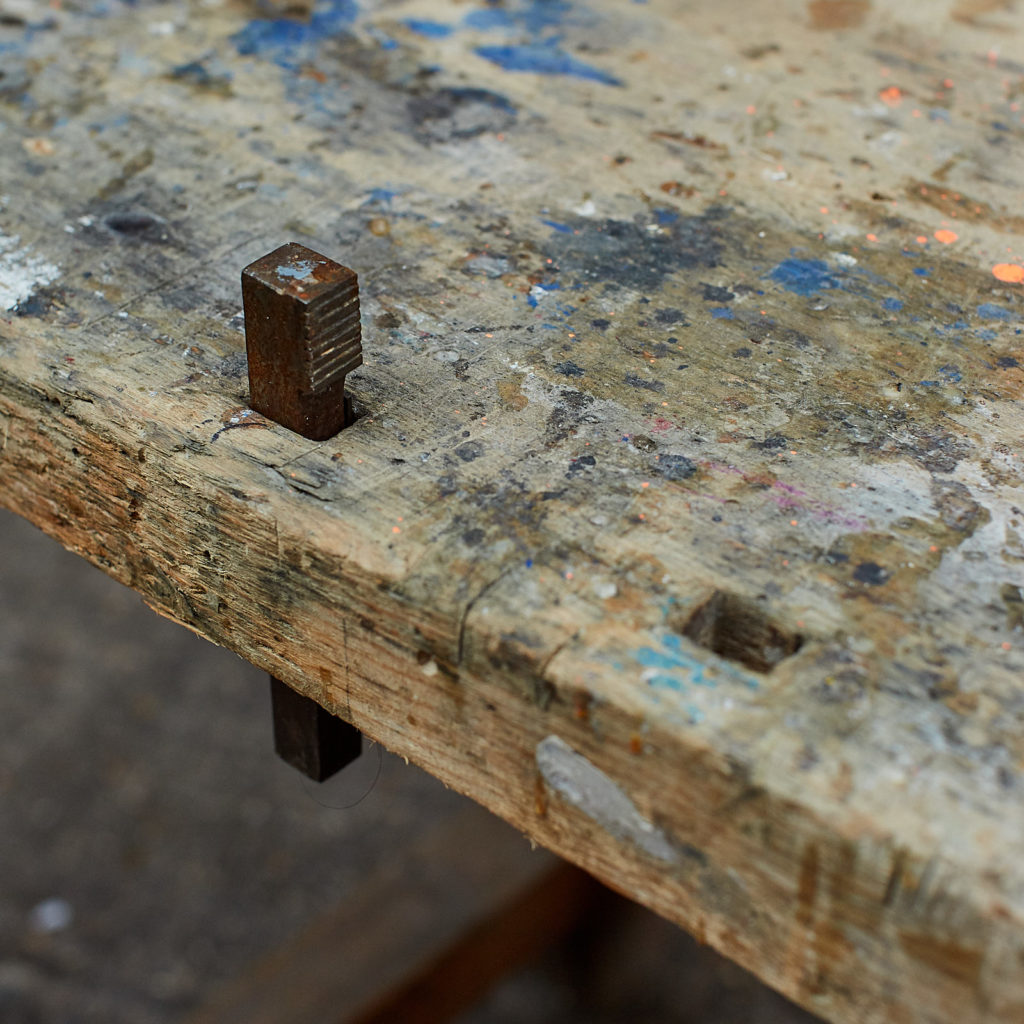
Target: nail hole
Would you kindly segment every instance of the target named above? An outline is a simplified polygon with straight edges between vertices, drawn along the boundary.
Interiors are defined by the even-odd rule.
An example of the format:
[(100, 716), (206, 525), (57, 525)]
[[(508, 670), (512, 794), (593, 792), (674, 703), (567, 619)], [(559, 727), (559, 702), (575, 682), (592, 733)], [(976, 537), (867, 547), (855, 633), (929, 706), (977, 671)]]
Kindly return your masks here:
[(683, 622), (673, 624), (676, 629), (695, 643), (712, 651), (722, 657), (763, 673), (769, 672), (784, 659), (799, 650), (805, 638), (799, 634), (788, 630), (773, 621), (756, 601), (727, 591), (717, 590)]

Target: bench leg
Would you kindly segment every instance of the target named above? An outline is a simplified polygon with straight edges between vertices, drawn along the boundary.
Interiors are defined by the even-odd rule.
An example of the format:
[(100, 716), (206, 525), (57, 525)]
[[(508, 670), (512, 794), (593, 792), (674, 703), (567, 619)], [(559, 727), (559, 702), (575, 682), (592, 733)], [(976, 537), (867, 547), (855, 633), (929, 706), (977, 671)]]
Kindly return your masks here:
[(316, 701), (297, 692), (280, 680), (270, 676), (275, 751), (284, 761), (318, 783), (324, 781), (359, 757), (362, 749), (362, 736), (358, 729), (322, 708)]

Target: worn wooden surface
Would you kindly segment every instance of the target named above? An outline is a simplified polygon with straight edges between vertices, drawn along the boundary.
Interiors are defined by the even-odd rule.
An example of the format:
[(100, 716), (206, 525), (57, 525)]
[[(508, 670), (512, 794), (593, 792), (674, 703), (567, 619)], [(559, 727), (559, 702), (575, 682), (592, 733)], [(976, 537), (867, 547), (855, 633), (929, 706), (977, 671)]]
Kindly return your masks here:
[[(154, 607), (279, 676), (614, 886), (675, 920), (824, 1017), (846, 1022), (1024, 1020), (1024, 685), (1024, 516), (1021, 493), (1023, 48), (1019, 7), (993, 0), (873, 5), (869, 1), (591, 3), (320, 2), (276, 19), (272, 3), (3, 3), (0, 49), (0, 500), (144, 595)], [(360, 272), (366, 361), (348, 382), (364, 415), (338, 438), (314, 445), (247, 412), (238, 271), (254, 258), (293, 238)]]

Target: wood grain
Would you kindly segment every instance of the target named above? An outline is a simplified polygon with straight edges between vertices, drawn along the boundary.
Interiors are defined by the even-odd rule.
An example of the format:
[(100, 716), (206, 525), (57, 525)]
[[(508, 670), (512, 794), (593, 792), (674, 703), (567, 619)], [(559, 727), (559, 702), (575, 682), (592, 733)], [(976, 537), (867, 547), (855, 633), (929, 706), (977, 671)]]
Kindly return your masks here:
[[(1003, 1021), (1024, 1018), (1022, 731), (1021, 292), (1008, 270), (1023, 260), (1009, 224), (1021, 197), (1020, 37), (913, 2), (828, 30), (802, 4), (678, 4), (476, 7), (408, 2), (382, 8), (319, 3), (309, 20), (274, 20), (243, 4), (61, 10), (30, 25), (4, 24), (0, 196), (0, 501), (142, 594), (154, 608), (265, 668), (620, 890), (681, 924), (815, 1012), (835, 1021)], [(292, 238), (358, 270), (366, 364), (348, 379), (362, 417), (330, 442), (308, 443), (247, 410), (238, 278), (240, 267)]]

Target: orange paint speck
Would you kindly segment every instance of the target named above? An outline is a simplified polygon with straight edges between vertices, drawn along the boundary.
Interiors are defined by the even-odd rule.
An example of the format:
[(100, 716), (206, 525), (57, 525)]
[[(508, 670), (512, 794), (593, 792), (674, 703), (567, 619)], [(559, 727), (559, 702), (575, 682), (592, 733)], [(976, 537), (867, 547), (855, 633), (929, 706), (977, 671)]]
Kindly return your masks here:
[(649, 482), (645, 482), (647, 481), (641, 483), (641, 488), (645, 489), (649, 487), (650, 486)]
[(894, 107), (902, 103), (903, 95), (901, 89), (896, 86), (890, 86), (879, 91), (879, 97), (887, 106)]
[(1008, 642), (1002, 642), (1001, 646), (1003, 650), (1010, 650), (1012, 645)]
[(992, 270), (993, 275), (999, 280), (1008, 283), (1024, 283), (1024, 266), (1017, 264), (1005, 263), (995, 264)]
[(402, 531), (401, 530), (398, 526), (393, 526), (392, 529), (393, 534), (398, 534)]
[(958, 240), (958, 235), (954, 231), (947, 229), (940, 229), (934, 232), (934, 237), (940, 242), (944, 244), (950, 244)]
[(754, 105), (750, 105), (746, 107), (746, 112), (748, 115), (752, 115), (756, 112), (756, 108)]
[(877, 242), (878, 240), (877, 235), (873, 234), (874, 233), (870, 233), (866, 235), (866, 239), (871, 242)]
[(924, 245), (927, 244), (928, 240), (926, 236), (917, 236), (915, 240), (918, 244)]

